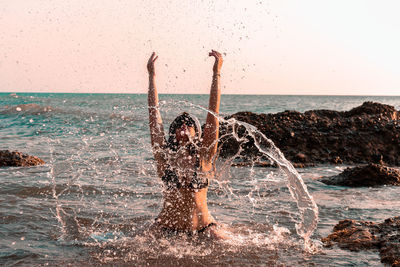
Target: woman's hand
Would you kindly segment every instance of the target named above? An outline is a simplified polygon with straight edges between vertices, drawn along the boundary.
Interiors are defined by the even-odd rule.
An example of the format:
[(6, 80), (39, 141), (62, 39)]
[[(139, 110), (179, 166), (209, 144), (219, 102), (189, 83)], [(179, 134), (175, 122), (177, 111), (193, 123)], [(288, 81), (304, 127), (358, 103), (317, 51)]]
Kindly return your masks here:
[(149, 75), (155, 75), (155, 70), (154, 63), (158, 57), (159, 56), (156, 56), (155, 52), (153, 52), (148, 61), (147, 66), (148, 71)]
[(213, 68), (214, 75), (215, 74), (220, 74), (220, 70), (223, 62), (222, 54), (214, 50), (212, 50), (209, 54), (209, 56), (213, 56), (215, 58), (215, 62)]

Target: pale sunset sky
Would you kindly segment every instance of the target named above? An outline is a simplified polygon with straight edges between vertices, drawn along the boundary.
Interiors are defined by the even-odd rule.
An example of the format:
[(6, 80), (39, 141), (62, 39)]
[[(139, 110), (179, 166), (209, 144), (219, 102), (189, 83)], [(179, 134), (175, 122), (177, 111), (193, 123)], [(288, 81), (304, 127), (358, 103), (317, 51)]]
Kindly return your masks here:
[(210, 89), (213, 60), (207, 56), (212, 48), (225, 54), (222, 72), (222, 94), (263, 94), (362, 95), (400, 95), (400, 1), (380, 0), (273, 0), (269, 1), (259, 0), (170, 0), (118, 0), (2, 0), (0, 4), (0, 92), (61, 92), (84, 93), (146, 93), (148, 80), (145, 63), (153, 50), (159, 55), (156, 66), (158, 93), (192, 93), (207, 94)]

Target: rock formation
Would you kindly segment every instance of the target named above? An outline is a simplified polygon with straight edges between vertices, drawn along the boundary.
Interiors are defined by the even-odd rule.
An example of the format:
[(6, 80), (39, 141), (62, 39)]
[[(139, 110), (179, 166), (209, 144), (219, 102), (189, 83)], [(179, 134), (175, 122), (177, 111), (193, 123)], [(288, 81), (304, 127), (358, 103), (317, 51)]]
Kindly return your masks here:
[[(372, 162), (377, 163), (383, 160), (388, 165), (400, 165), (400, 113), (393, 106), (370, 102), (365, 102), (361, 106), (354, 108), (349, 111), (313, 110), (302, 113), (295, 111), (286, 111), (275, 114), (257, 114), (250, 112), (239, 112), (224, 119), (233, 118), (253, 125), (266, 136), (271, 139), (284, 154), (287, 159), (294, 163), (305, 166), (309, 165), (329, 163), (338, 164), (344, 163), (348, 164), (367, 163)], [(239, 144), (231, 135), (232, 127), (225, 123), (221, 123), (220, 132), (222, 137), (220, 141), (221, 150), (220, 157), (228, 157), (234, 155), (238, 152)], [(238, 137), (246, 137), (248, 141), (242, 142), (240, 155), (244, 161), (260, 157), (258, 151), (254, 146), (254, 141), (247, 134), (244, 127), (239, 126), (237, 130)]]
[(381, 259), (382, 262), (394, 266), (400, 266), (400, 217), (388, 218), (382, 223), (376, 223), (368, 221), (342, 220), (333, 229), (333, 233), (327, 237), (322, 239), (325, 246), (329, 247), (335, 244), (344, 249), (348, 249), (352, 251), (357, 251), (367, 249), (375, 249), (379, 250)]
[(24, 154), (20, 152), (11, 152), (7, 150), (0, 150), (0, 167), (8, 167), (29, 166), (35, 166), (45, 164), (45, 162), (41, 159), (37, 157)]
[(372, 164), (372, 163), (365, 166), (356, 167), (352, 168), (346, 168), (343, 172), (338, 175), (329, 177), (325, 177), (320, 181), (329, 185), (334, 185), (354, 187), (360, 187), (364, 186), (368, 187), (372, 186), (389, 185), (393, 185), (400, 186), (400, 171), (396, 170), (396, 169), (377, 164)]

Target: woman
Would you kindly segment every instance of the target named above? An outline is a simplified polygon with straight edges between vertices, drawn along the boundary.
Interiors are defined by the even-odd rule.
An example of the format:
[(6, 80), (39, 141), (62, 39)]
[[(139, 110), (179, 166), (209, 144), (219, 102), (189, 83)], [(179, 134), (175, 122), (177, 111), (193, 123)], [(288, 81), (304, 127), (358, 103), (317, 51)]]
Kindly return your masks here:
[(177, 117), (170, 126), (168, 142), (165, 138), (161, 116), (158, 106), (158, 95), (155, 83), (155, 70), (154, 63), (158, 57), (153, 53), (148, 61), (147, 67), (149, 75), (149, 89), (148, 93), (149, 121), (152, 147), (157, 166), (157, 174), (163, 181), (165, 185), (163, 207), (153, 227), (165, 232), (176, 233), (184, 232), (188, 234), (203, 233), (219, 237), (217, 224), (208, 211), (207, 200), (208, 180), (214, 176), (214, 162), (217, 150), (217, 144), (219, 132), (219, 120), (212, 114), (218, 114), (220, 103), (220, 71), (223, 60), (219, 52), (213, 50), (208, 55), (215, 58), (209, 102), (209, 108), (203, 133), (199, 122), (194, 116), (184, 113)]

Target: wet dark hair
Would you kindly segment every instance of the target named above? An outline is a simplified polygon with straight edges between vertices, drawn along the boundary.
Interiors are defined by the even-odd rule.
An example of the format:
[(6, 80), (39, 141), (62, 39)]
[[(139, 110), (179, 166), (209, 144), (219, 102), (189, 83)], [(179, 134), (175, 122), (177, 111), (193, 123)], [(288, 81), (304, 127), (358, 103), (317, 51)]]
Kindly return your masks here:
[[(168, 140), (167, 145), (168, 148), (174, 151), (178, 151), (179, 144), (177, 140), (176, 139), (176, 130), (182, 127), (183, 124), (188, 125), (186, 126), (194, 127), (196, 133), (196, 137), (197, 141), (195, 143), (199, 143), (202, 133), (202, 131), (201, 126), (199, 121), (196, 117), (185, 112), (184, 112), (174, 119), (169, 128), (169, 136)], [(191, 144), (189, 145), (191, 153), (192, 154), (192, 150), (196, 148), (193, 146), (195, 145)], [(196, 152), (194, 151), (193, 151), (194, 154)]]

